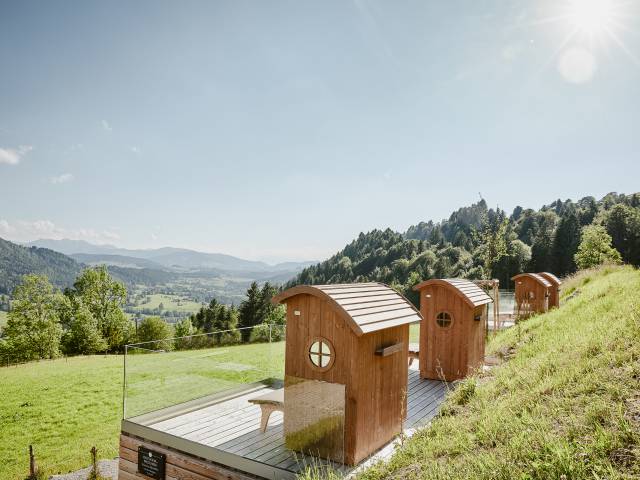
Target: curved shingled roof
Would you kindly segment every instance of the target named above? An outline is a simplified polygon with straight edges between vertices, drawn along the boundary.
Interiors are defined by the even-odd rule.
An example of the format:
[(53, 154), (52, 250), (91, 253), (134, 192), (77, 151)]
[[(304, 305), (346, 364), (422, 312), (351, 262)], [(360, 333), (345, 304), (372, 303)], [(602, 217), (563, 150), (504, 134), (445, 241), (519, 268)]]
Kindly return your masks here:
[(519, 278), (525, 277), (529, 277), (533, 278), (538, 282), (544, 286), (548, 288), (552, 286), (552, 284), (544, 277), (540, 274), (532, 273), (521, 273), (511, 278), (511, 280), (516, 280)]
[(490, 303), (493, 301), (489, 295), (485, 291), (470, 280), (462, 279), (432, 279), (421, 282), (412, 288), (417, 291), (424, 289), (425, 287), (434, 285), (441, 286), (454, 290), (460, 294), (465, 302), (470, 306), (474, 307)]
[(422, 318), (420, 314), (406, 298), (388, 286), (381, 283), (372, 282), (368, 283), (339, 284), (329, 285), (299, 285), (282, 292), (272, 298), (272, 303), (278, 304), (293, 296), (301, 294), (309, 294), (328, 301), (334, 308), (348, 323), (356, 335), (360, 336), (372, 332), (410, 323), (419, 322)]
[(549, 281), (549, 282), (554, 283), (558, 286), (562, 284), (561, 280), (556, 276), (553, 274), (549, 272), (540, 272), (539, 275), (543, 277)]

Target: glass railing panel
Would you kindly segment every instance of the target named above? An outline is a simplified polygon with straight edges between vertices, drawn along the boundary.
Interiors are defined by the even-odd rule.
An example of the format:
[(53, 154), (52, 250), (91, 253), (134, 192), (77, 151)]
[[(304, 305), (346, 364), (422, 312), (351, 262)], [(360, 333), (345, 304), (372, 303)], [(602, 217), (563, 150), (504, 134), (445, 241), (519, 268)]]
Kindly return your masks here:
[(138, 344), (127, 346), (125, 358), (124, 419), (189, 402), (234, 390), (239, 390), (259, 382), (269, 385), (276, 379), (282, 379), (284, 375), (284, 326), (265, 327), (261, 326), (248, 329), (239, 329)]
[(289, 449), (297, 453), (333, 462), (344, 463), (345, 392), (345, 385), (301, 378), (286, 375), (285, 379), (284, 402), (284, 424), (285, 446)]

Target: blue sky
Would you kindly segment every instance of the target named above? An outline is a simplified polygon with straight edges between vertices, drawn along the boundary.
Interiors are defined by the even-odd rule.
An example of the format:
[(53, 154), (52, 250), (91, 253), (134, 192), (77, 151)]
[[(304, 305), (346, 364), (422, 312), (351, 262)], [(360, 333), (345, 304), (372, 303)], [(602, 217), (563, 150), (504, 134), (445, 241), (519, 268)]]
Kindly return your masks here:
[(640, 9), (632, 2), (610, 0), (500, 1), (233, 1), (221, 2), (83, 2), (0, 1), (0, 237), (16, 240), (69, 237), (128, 247), (178, 246), (268, 260), (322, 259), (336, 251), (362, 231), (390, 227), (401, 230), (421, 220), (446, 218), (452, 210), (483, 198), (510, 211), (516, 205), (536, 208), (555, 199), (638, 191), (640, 138)]

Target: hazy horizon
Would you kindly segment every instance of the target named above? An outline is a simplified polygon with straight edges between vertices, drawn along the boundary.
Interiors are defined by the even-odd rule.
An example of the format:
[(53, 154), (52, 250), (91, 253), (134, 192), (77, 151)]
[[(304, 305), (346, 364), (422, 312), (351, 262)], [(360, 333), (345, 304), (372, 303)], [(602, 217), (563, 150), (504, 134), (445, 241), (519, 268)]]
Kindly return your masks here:
[(640, 5), (620, 0), (513, 1), (393, 2), (162, 2), (0, 3), (0, 60), (5, 72), (0, 79), (0, 237), (15, 241), (65, 237), (126, 248), (177, 247), (271, 262), (326, 259), (363, 231), (389, 227), (400, 232), (421, 221), (446, 219), (452, 211), (485, 198), (489, 206), (511, 211), (516, 205), (537, 209), (553, 200), (638, 191), (640, 137), (636, 131), (640, 120)]

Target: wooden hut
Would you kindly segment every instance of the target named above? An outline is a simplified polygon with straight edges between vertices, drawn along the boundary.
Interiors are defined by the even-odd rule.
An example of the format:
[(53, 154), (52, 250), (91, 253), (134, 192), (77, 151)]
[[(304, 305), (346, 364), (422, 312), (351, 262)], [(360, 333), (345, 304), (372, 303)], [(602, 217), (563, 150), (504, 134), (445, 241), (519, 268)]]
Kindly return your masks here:
[(483, 289), (470, 281), (462, 279), (434, 279), (422, 282), (413, 288), (420, 293), (420, 311), (423, 319), (420, 330), (420, 373), (422, 378), (453, 380), (463, 378), (482, 366), (484, 361), (485, 332), (487, 320), (487, 305), (493, 301)]
[(560, 286), (562, 283), (560, 279), (555, 275), (551, 273), (547, 272), (540, 272), (539, 275), (546, 279), (551, 285), (549, 292), (549, 297), (548, 308), (559, 307), (560, 303)]
[(355, 283), (337, 285), (297, 286), (283, 292), (273, 298), (273, 303), (287, 304), (287, 331), (286, 340), (284, 410), (285, 443), (289, 448), (354, 465), (386, 444), (402, 431), (403, 418), (406, 414), (407, 378), (408, 374), (407, 355), (410, 324), (421, 320), (420, 314), (407, 299), (386, 285), (379, 283)]
[(539, 274), (533, 273), (522, 273), (511, 278), (515, 283), (515, 310), (516, 318), (524, 318), (537, 313), (543, 313), (547, 311), (549, 307), (549, 298), (552, 285), (546, 278)]

